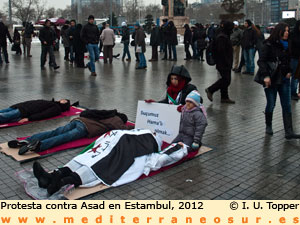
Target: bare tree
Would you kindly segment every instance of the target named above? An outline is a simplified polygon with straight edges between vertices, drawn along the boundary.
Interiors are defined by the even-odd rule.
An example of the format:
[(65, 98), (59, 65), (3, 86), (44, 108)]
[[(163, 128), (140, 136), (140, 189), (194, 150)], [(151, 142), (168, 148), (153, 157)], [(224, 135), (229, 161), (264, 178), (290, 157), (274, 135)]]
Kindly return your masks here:
[(56, 16), (56, 11), (54, 7), (50, 7), (52, 8), (47, 8), (49, 9), (45, 10), (45, 14), (46, 18), (55, 18)]
[(138, 5), (137, 0), (130, 0), (126, 2), (125, 9), (126, 11), (124, 13), (126, 20), (131, 23), (136, 22), (139, 16)]
[(35, 21), (37, 21), (41, 20), (44, 14), (46, 7), (46, 0), (41, 0), (39, 1), (34, 1), (35, 15)]

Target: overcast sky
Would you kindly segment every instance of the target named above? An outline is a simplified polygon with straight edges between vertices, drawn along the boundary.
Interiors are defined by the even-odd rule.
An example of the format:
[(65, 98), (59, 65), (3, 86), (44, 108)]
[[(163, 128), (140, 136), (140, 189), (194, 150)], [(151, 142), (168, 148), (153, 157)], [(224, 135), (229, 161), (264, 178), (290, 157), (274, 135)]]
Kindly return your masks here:
[[(50, 7), (61, 8), (65, 8), (67, 5), (71, 5), (71, 0), (47, 0), (47, 6)], [(160, 4), (161, 0), (142, 0), (144, 4), (148, 4), (152, 3), (153, 4)], [(8, 2), (8, 0), (0, 0), (0, 4), (1, 10), (3, 7), (5, 2)], [(189, 0), (189, 3), (197, 1), (198, 0)]]

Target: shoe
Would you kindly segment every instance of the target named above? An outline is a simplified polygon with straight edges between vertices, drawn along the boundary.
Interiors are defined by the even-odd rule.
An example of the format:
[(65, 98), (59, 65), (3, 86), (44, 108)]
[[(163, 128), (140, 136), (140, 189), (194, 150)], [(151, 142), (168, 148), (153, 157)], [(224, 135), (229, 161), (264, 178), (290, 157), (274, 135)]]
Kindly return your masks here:
[(232, 71), (235, 72), (237, 71), (237, 68), (233, 68)]
[(285, 133), (285, 138), (289, 140), (292, 139), (300, 139), (300, 135), (294, 133), (293, 128), (292, 118), (292, 114), (290, 113), (288, 113), (284, 112), (283, 114), (283, 118)]
[(123, 63), (125, 59), (126, 58), (122, 58)]
[(146, 66), (144, 67), (139, 67), (135, 68), (139, 70), (140, 69), (146, 69), (148, 67)]
[(245, 71), (241, 73), (243, 74), (247, 75), (251, 73), (249, 72)]
[(228, 98), (226, 99), (221, 99), (221, 103), (234, 104), (235, 104), (235, 101)]
[(56, 70), (60, 68), (60, 66), (57, 66), (57, 65), (53, 67), (55, 71)]
[(160, 60), (167, 60), (167, 58), (163, 58)]
[(177, 61), (177, 59), (172, 59), (169, 61)]
[(206, 60), (202, 59), (199, 61), (203, 61), (202, 62)]
[(27, 57), (32, 57), (32, 55), (28, 55)]
[(26, 152), (31, 151), (38, 152), (40, 147), (41, 143), (39, 140), (35, 140), (37, 141), (34, 141), (26, 145), (22, 146), (19, 150), (18, 154), (20, 155), (24, 155)]
[(92, 71), (91, 76), (97, 76), (97, 75), (94, 71), (93, 73)]
[(131, 58), (128, 58), (128, 59), (125, 60), (128, 61), (130, 62), (131, 60)]
[(213, 95), (208, 89), (207, 87), (205, 90), (205, 91), (207, 95), (207, 97), (212, 103), (213, 99)]
[(265, 117), (266, 129), (266, 134), (271, 135), (273, 135), (272, 125), (273, 113), (265, 113)]
[(47, 188), (50, 184), (52, 180), (52, 174), (46, 172), (38, 162), (34, 162), (33, 167), (33, 173), (36, 178), (37, 178), (39, 187), (42, 188)]
[(28, 144), (30, 143), (26, 140), (19, 141), (17, 140), (13, 140), (8, 142), (8, 146), (11, 148), (19, 148)]
[(237, 73), (241, 73), (241, 69), (237, 69), (233, 72)]

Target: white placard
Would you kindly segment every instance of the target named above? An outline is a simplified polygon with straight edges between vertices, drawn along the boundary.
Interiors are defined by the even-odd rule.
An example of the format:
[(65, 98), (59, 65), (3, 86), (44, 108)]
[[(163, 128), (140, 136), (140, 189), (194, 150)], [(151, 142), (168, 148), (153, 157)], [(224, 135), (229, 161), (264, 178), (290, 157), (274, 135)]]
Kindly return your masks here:
[(282, 18), (284, 19), (291, 18), (295, 18), (296, 16), (296, 11), (282, 11)]
[(136, 120), (135, 128), (149, 129), (153, 132), (155, 132), (160, 135), (163, 140), (168, 143), (172, 142), (179, 132), (180, 118), (181, 114), (177, 110), (178, 106), (174, 105), (165, 104), (159, 103), (146, 103), (143, 101), (139, 101), (138, 104)]

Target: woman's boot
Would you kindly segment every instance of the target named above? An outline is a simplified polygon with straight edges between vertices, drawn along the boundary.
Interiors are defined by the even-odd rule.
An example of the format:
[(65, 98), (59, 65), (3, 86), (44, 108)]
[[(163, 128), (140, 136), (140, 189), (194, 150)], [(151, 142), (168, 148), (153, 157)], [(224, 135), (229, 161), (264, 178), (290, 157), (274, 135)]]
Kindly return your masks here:
[(273, 113), (267, 113), (266, 111), (265, 116), (266, 130), (266, 134), (273, 135), (272, 123)]
[(285, 138), (288, 139), (300, 139), (300, 135), (294, 133), (293, 129), (292, 118), (292, 114), (290, 113), (285, 113), (287, 112), (283, 113), (283, 118), (285, 133)]

